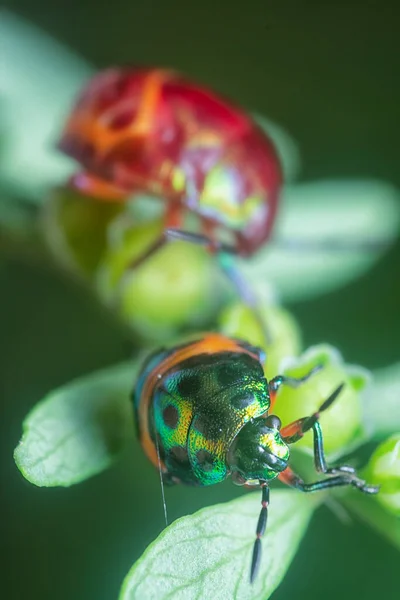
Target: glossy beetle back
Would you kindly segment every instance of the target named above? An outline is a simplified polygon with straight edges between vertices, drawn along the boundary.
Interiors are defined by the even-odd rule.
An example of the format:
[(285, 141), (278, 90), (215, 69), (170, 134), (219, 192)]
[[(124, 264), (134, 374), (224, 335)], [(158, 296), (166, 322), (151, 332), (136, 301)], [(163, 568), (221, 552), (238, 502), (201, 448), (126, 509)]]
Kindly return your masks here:
[[(139, 191), (164, 198), (168, 202), (179, 203), (208, 221), (233, 233), (241, 254), (252, 254), (268, 237), (274, 220), (281, 181), (280, 165), (272, 143), (244, 111), (212, 92), (185, 79), (172, 71), (153, 69), (114, 68), (101, 73), (92, 79), (82, 93), (68, 121), (59, 145), (62, 150), (78, 161), (85, 171), (99, 180), (115, 186), (126, 196)], [(79, 187), (79, 178), (74, 181)]]
[[(157, 466), (157, 456), (155, 450), (155, 436), (157, 435), (163, 470), (174, 480), (196, 485), (210, 485), (222, 481), (228, 475), (227, 454), (234, 439), (249, 420), (266, 413), (270, 404), (268, 388), (258, 356), (245, 346), (222, 336), (210, 336), (169, 353), (159, 353), (150, 359), (139, 377), (135, 395), (135, 404), (140, 437), (144, 450)], [(219, 341), (219, 345), (214, 345), (215, 338)], [(149, 385), (150, 378), (154, 382)]]

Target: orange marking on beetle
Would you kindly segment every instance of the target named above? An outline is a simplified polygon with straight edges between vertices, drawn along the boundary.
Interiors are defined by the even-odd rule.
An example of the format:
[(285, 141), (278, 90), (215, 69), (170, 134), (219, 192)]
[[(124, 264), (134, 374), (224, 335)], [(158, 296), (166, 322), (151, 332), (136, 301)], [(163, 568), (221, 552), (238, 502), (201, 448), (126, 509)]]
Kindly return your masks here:
[[(194, 355), (203, 354), (213, 354), (221, 352), (235, 352), (243, 354), (247, 354), (258, 360), (258, 356), (249, 350), (244, 349), (236, 341), (219, 334), (211, 333), (199, 340), (174, 352), (168, 356), (149, 374), (143, 388), (142, 395), (139, 404), (139, 416), (141, 436), (140, 440), (146, 454), (152, 463), (158, 468), (159, 462), (155, 445), (149, 434), (148, 410), (154, 388), (173, 367)], [(161, 471), (166, 472), (167, 470), (164, 463), (161, 461)]]
[(286, 467), (286, 469), (280, 473), (279, 472), (278, 478), (281, 482), (287, 485), (291, 486), (293, 483), (296, 477), (290, 467)]
[[(121, 109), (122, 102), (112, 109), (112, 113), (108, 112), (99, 117), (94, 116), (90, 108), (84, 111), (78, 110), (73, 113), (66, 127), (66, 138), (71, 136), (91, 141), (95, 147), (97, 159), (101, 160), (107, 153), (120, 143), (130, 140), (136, 140), (143, 139), (150, 131), (154, 121), (163, 86), (165, 82), (173, 78), (173, 72), (166, 70), (155, 70), (146, 77), (141, 95), (141, 100), (136, 117), (130, 125), (120, 129), (114, 130), (109, 126), (111, 116)], [(126, 104), (129, 108), (130, 101)]]
[(301, 433), (301, 427), (303, 423), (304, 419), (299, 419), (294, 422), (290, 424), (289, 424), (281, 429), (281, 436), (284, 437), (289, 437), (296, 434)]
[(142, 100), (139, 106), (138, 113), (134, 125), (132, 133), (136, 136), (146, 136), (151, 129), (159, 101), (163, 85), (164, 85), (165, 81), (171, 78), (171, 72), (162, 70), (157, 70), (147, 76), (142, 94)]
[(271, 391), (270, 389), (270, 405), (269, 412), (271, 412), (272, 411), (277, 398), (277, 392), (275, 391)]

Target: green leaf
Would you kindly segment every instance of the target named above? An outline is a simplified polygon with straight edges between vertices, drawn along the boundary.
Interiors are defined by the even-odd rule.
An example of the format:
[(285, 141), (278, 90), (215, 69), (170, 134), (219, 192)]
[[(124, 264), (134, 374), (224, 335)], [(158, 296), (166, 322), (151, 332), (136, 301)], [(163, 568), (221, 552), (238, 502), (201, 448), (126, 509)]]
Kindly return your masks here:
[(353, 494), (349, 493), (339, 499), (353, 514), (366, 523), (400, 549), (400, 517), (394, 514), (389, 512), (377, 501), (379, 494), (374, 498), (358, 494)]
[(42, 31), (22, 19), (3, 9), (1, 14), (0, 29), (2, 64), (1, 106), (0, 130), (2, 139), (0, 170), (0, 184), (10, 191), (36, 201), (41, 201), (44, 193), (49, 187), (62, 181), (67, 177), (73, 168), (73, 163), (54, 148), (61, 128), (76, 94), (83, 83), (91, 74), (91, 68), (80, 58)]
[(107, 246), (107, 232), (110, 222), (123, 210), (121, 203), (101, 202), (89, 197), (85, 197), (66, 187), (53, 189), (41, 211), (41, 232), (50, 251), (54, 256), (57, 262), (74, 272), (88, 277), (93, 275), (97, 268)]
[[(272, 241), (250, 261), (243, 261), (243, 270), (261, 297), (267, 284), (275, 286), (282, 300), (291, 301), (310, 298), (342, 286), (364, 273), (385, 253), (390, 245), (397, 239), (400, 227), (400, 211), (399, 192), (388, 183), (364, 180), (324, 181), (289, 186), (284, 189), (281, 207)], [(342, 245), (342, 249), (323, 248), (330, 243)], [(365, 249), (366, 245), (377, 244), (373, 248)]]
[(219, 329), (224, 335), (242, 339), (253, 345), (264, 349), (266, 356), (264, 367), (267, 379), (271, 379), (279, 373), (282, 360), (288, 356), (296, 356), (300, 354), (301, 348), (301, 331), (293, 316), (287, 311), (277, 304), (262, 305), (260, 312), (268, 329), (268, 334), (272, 341), (267, 341), (252, 308), (239, 302), (233, 302), (225, 307), (220, 313), (218, 321)]
[(67, 486), (80, 482), (110, 466), (133, 436), (133, 411), (130, 399), (130, 395), (135, 378), (136, 367), (133, 362), (118, 365), (76, 380), (52, 392), (33, 408), (23, 423), (23, 436), (14, 453), (16, 464), (26, 479), (38, 486)]
[(252, 493), (228, 503), (213, 506), (178, 520), (165, 530), (149, 547), (128, 573), (123, 584), (119, 600), (153, 600), (230, 599), (234, 600), (267, 599), (281, 582), (292, 560), (315, 507), (312, 498), (286, 490), (273, 492), (267, 531), (263, 544), (263, 553), (258, 577), (252, 586), (248, 583), (255, 528), (260, 508), (260, 493)]
[(364, 409), (365, 413), (365, 419), (369, 428), (373, 432), (375, 439), (382, 439), (392, 434), (400, 432), (400, 362), (390, 366), (373, 372), (373, 386), (372, 393), (368, 395)]
[(380, 485), (380, 489), (379, 493), (376, 497), (376, 501), (380, 503), (386, 510), (400, 517), (400, 432), (389, 437), (376, 448), (362, 474), (363, 478), (369, 482), (376, 485)]

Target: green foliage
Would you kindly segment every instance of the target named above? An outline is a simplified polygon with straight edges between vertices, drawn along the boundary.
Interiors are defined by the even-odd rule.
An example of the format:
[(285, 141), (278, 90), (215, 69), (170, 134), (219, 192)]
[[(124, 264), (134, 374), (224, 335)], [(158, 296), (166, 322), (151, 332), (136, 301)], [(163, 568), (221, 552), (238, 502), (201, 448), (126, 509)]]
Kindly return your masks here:
[(252, 493), (228, 503), (204, 509), (191, 516), (179, 519), (164, 531), (150, 546), (129, 572), (122, 587), (120, 600), (163, 600), (169, 598), (189, 600), (199, 598), (254, 600), (266, 600), (278, 586), (289, 566), (308, 524), (315, 506), (313, 499), (287, 490), (274, 492), (270, 512), (268, 527), (268, 544), (264, 544), (264, 551), (259, 574), (253, 585), (248, 584), (256, 518), (260, 508), (260, 493)]
[[(135, 381), (135, 373), (141, 361), (136, 360), (88, 375), (70, 383), (49, 394), (33, 409), (24, 422), (22, 439), (15, 452), (16, 463), (25, 477), (34, 484), (42, 486), (70, 485), (81, 481), (107, 468), (116, 458), (133, 435), (132, 412), (130, 397)], [(365, 371), (352, 367), (348, 367), (341, 362), (337, 352), (326, 346), (321, 346), (310, 350), (297, 362), (300, 366), (284, 369), (283, 374), (298, 376), (305, 375), (315, 364), (323, 364), (324, 368), (297, 389), (282, 385), (274, 410), (285, 424), (313, 412), (344, 379), (349, 387), (332, 407), (321, 417), (327, 451), (339, 455), (359, 442), (363, 431), (361, 421), (360, 394), (365, 384)], [(308, 433), (304, 439), (304, 447), (308, 449), (313, 442)], [(301, 447), (302, 440), (295, 445)]]
[(50, 251), (60, 264), (73, 271), (89, 277), (95, 273), (107, 245), (108, 227), (113, 220), (122, 210), (119, 203), (99, 202), (91, 198), (83, 196), (72, 190), (64, 188), (57, 188), (52, 191), (42, 208), (40, 221), (42, 234)]
[(272, 304), (268, 306), (263, 306), (260, 312), (267, 328), (270, 340), (266, 340), (254, 313), (249, 307), (238, 302), (234, 302), (226, 307), (220, 314), (219, 321), (220, 330), (226, 335), (245, 340), (254, 345), (264, 349), (266, 353), (264, 368), (268, 380), (280, 373), (281, 361), (288, 356), (297, 356), (301, 350), (301, 334), (300, 329), (294, 318), (287, 310), (276, 304)]
[[(15, 459), (18, 467), (26, 479), (38, 486), (67, 486), (83, 481), (109, 467), (133, 439), (132, 405), (129, 398), (139, 361), (122, 364), (81, 378), (49, 394), (31, 412), (24, 421), (23, 436), (15, 451)], [(128, 575), (121, 599), (152, 597), (161, 589), (174, 593), (179, 591), (196, 597), (202, 584), (207, 587), (216, 578), (237, 591), (247, 587), (247, 580), (243, 573), (248, 566), (255, 516), (260, 505), (257, 493), (229, 504), (211, 508), (175, 523), (150, 547)], [(338, 354), (325, 346), (308, 352), (300, 367), (286, 371), (295, 375), (302, 374), (318, 361), (326, 360), (323, 372), (313, 375), (311, 383), (291, 391), (284, 404), (280, 396), (275, 412), (281, 416), (287, 403), (290, 410), (300, 410), (302, 415), (313, 411), (345, 374), (352, 387), (341, 409), (335, 416), (334, 405), (327, 413), (323, 429), (326, 436), (328, 449), (339, 455), (337, 445), (331, 446), (337, 436), (328, 437), (330, 426), (341, 437), (349, 435), (341, 430), (349, 424), (339, 424), (343, 410), (355, 433), (360, 425), (356, 392), (362, 390), (365, 380), (364, 373), (339, 364), (329, 364), (333, 357), (338, 361)], [(286, 570), (314, 506), (312, 499), (299, 493), (273, 492), (272, 518), (268, 530), (268, 550), (264, 557), (260, 581), (269, 594), (275, 589)], [(387, 479), (389, 465), (391, 483), (394, 476), (398, 485), (398, 463), (393, 453), (398, 447), (398, 439), (393, 437), (379, 448), (362, 475), (370, 482), (383, 484), (384, 497), (368, 498), (352, 489), (336, 498), (354, 513), (395, 544), (400, 546), (400, 521), (394, 505), (386, 499), (396, 500), (398, 493), (391, 484), (385, 491), (380, 471), (383, 456)], [(170, 548), (180, 548), (185, 547), (184, 576), (170, 569), (181, 568), (182, 562)], [(388, 397), (379, 380), (372, 388), (372, 394), (382, 391), (382, 398)], [(250, 598), (261, 598), (257, 582), (248, 592)], [(241, 532), (239, 537), (229, 535), (235, 527)], [(215, 528), (215, 537), (211, 540), (206, 532)], [(157, 561), (160, 565), (150, 571), (151, 565)], [(144, 596), (134, 595), (139, 592), (149, 594)], [(227, 595), (232, 590), (223, 588)], [(164, 573), (173, 573), (169, 579)], [(322, 376), (326, 369), (326, 380)]]
[[(262, 290), (267, 282), (278, 290), (281, 301), (291, 301), (310, 298), (316, 295), (342, 286), (358, 277), (376, 263), (398, 236), (400, 221), (399, 191), (388, 183), (371, 180), (327, 181), (291, 185), (284, 188), (279, 214), (271, 243), (265, 247), (250, 261), (241, 266), (254, 286)], [(328, 248), (331, 241), (334, 248)], [(364, 247), (371, 243), (369, 250)]]
[[(141, 362), (137, 360), (112, 367), (76, 380), (50, 393), (33, 409), (24, 422), (22, 439), (15, 452), (16, 463), (26, 479), (37, 485), (51, 486), (77, 483), (106, 468), (113, 462), (133, 434), (130, 396), (135, 380), (135, 372)], [(316, 346), (282, 370), (285, 375), (302, 376), (317, 364), (322, 364), (323, 368), (297, 389), (282, 385), (274, 410), (285, 424), (314, 412), (336, 387), (344, 381), (348, 384), (334, 405), (321, 418), (326, 449), (331, 455), (338, 456), (358, 445), (366, 439), (362, 400), (366, 383), (370, 378), (364, 369), (346, 365), (336, 350), (328, 346)], [(387, 398), (391, 403), (391, 397), (385, 393), (385, 386), (379, 378), (377, 383), (370, 388), (368, 398), (379, 392), (382, 398)], [(312, 446), (312, 434), (307, 434), (295, 447), (309, 450)], [(381, 411), (387, 414), (387, 421), (391, 421), (390, 415), (381, 403)]]
[(352, 513), (371, 527), (378, 533), (388, 540), (400, 550), (400, 514), (395, 514), (386, 510), (379, 501), (379, 494), (373, 498), (367, 496), (351, 494), (350, 491), (342, 497), (341, 501)]
[[(379, 495), (376, 497), (376, 501), (389, 511), (396, 515), (400, 520), (400, 433), (397, 433), (386, 440), (376, 448), (364, 472), (370, 482), (381, 486)], [(397, 425), (400, 429), (400, 424)]]
[[(146, 251), (162, 232), (162, 222), (160, 217), (143, 220), (143, 214), (150, 211), (155, 199), (142, 197), (123, 205), (97, 201), (59, 190), (49, 197), (44, 209), (43, 232), (57, 261), (79, 272), (85, 272), (93, 289), (101, 301), (105, 301), (121, 320), (145, 340), (167, 340), (180, 331), (213, 322), (220, 304), (226, 299), (226, 281), (204, 249), (185, 242), (174, 242), (161, 249), (136, 271), (130, 269), (131, 264)], [(381, 256), (398, 232), (400, 217), (396, 191), (386, 183), (362, 182), (329, 182), (297, 185), (286, 188), (274, 240), (249, 260), (240, 265), (263, 306), (269, 306), (271, 293), (275, 285), (283, 299), (305, 298), (341, 285), (367, 269)], [(287, 347), (287, 335), (294, 341), (294, 324), (281, 317), (278, 331), (287, 331), (281, 343), (282, 347), (272, 349), (271, 368), (279, 367), (278, 359)], [(332, 240), (348, 249), (321, 250), (321, 245)], [(359, 249), (364, 244), (377, 242), (377, 246), (369, 250)], [(251, 318), (240, 316), (248, 325)], [(295, 244), (290, 250), (285, 244)], [(136, 204), (141, 208), (134, 214)], [(272, 322), (278, 322), (273, 315)]]
[[(21, 195), (28, 201), (45, 204), (43, 233), (58, 262), (87, 275), (95, 291), (132, 327), (148, 340), (172, 337), (183, 324), (200, 325), (218, 304), (214, 279), (210, 280), (210, 261), (200, 249), (177, 243), (165, 249), (135, 275), (129, 271), (130, 263), (161, 230), (161, 222), (143, 227), (129, 222), (129, 208), (97, 202), (68, 193), (63, 197), (47, 194), (52, 187), (62, 184), (73, 169), (73, 163), (53, 148), (76, 91), (92, 72), (91, 67), (46, 35), (9, 14), (3, 12), (0, 31), (5, 59), (13, 68), (6, 69), (2, 94), (0, 187), (7, 190), (0, 204), (0, 226), (19, 240), (32, 228), (36, 233), (36, 214), (15, 200)], [(255, 520), (260, 507), (258, 494), (204, 510), (174, 523), (153, 543), (127, 575), (120, 598), (268, 598), (286, 572), (315, 507), (313, 498), (279, 490), (274, 492), (260, 576), (253, 587), (247, 583)], [(386, 183), (373, 181), (323, 182), (287, 186), (273, 242), (243, 266), (262, 303), (275, 285), (284, 300), (304, 299), (340, 287), (373, 266), (398, 234), (400, 217), (397, 191)], [(398, 445), (400, 364), (379, 372), (368, 394), (366, 371), (346, 366), (336, 352), (326, 346), (313, 349), (282, 372), (300, 376), (321, 360), (325, 369), (298, 390), (282, 387), (275, 410), (285, 423), (314, 411), (341, 381), (347, 382), (339, 401), (321, 418), (328, 453), (336, 457), (360, 444), (370, 433), (378, 440), (395, 433), (376, 450), (363, 473), (369, 481), (383, 484), (381, 492), (376, 498), (365, 497), (353, 490), (337, 496), (343, 504), (400, 548)], [(33, 409), (24, 422), (22, 439), (15, 452), (16, 464), (26, 479), (39, 486), (68, 486), (82, 481), (109, 467), (133, 438), (132, 406), (129, 399), (138, 363), (128, 362), (74, 381), (50, 393)], [(296, 323), (278, 306), (268, 306), (264, 312), (279, 342), (268, 349), (267, 376), (277, 374), (283, 356), (299, 354), (301, 345)], [(298, 147), (284, 131), (263, 117), (256, 118), (276, 142), (287, 183), (296, 177), (299, 167)], [(260, 344), (260, 334), (249, 311), (235, 304), (221, 316), (220, 324), (225, 332)], [(331, 240), (348, 249), (322, 251), (320, 244)], [(309, 434), (298, 446), (309, 451), (311, 442)], [(366, 242), (377, 243), (368, 251), (360, 250)]]
[(110, 466), (124, 448), (126, 443), (133, 435), (132, 408), (129, 401), (129, 393), (132, 388), (134, 379), (134, 365), (130, 362), (95, 373), (72, 382), (48, 395), (28, 414), (23, 424), (23, 436), (14, 453), (16, 463), (24, 477), (37, 486), (68, 486), (80, 482)]
[(400, 362), (399, 362), (385, 368), (377, 370), (374, 374), (375, 385), (371, 393), (367, 396), (365, 406), (365, 419), (368, 427), (376, 439), (381, 440), (392, 434), (398, 433), (400, 429)]
[[(129, 204), (121, 207), (80, 197), (64, 191), (53, 194), (45, 205), (43, 230), (51, 250), (58, 261), (80, 271), (84, 269), (101, 300), (105, 300), (124, 322), (146, 339), (167, 339), (182, 328), (204, 323), (212, 318), (224, 293), (222, 277), (216, 273), (203, 249), (181, 242), (170, 243), (135, 273), (129, 270), (129, 265), (154, 241), (161, 230), (161, 221), (151, 220), (145, 224), (132, 217)], [(364, 271), (377, 261), (398, 232), (400, 216), (396, 191), (387, 183), (361, 182), (336, 183), (330, 182), (297, 185), (286, 188), (273, 242), (240, 268), (248, 275), (249, 282), (264, 305), (272, 287), (276, 286), (283, 299), (305, 298), (341, 285)], [(331, 241), (344, 245), (346, 249), (321, 251), (321, 244)], [(134, 200), (146, 208), (154, 202), (150, 197)], [(360, 250), (365, 243), (375, 244), (370, 250)]]
[(25, 199), (41, 203), (50, 186), (57, 185), (66, 178), (71, 171), (71, 162), (60, 154), (54, 148), (60, 129), (75, 96), (84, 81), (90, 76), (91, 70), (84, 60), (36, 27), (7, 11), (2, 9), (0, 23), (0, 31), (2, 62), (1, 107), (0, 128), (2, 139), (2, 152), (0, 166), (0, 185), (16, 195), (23, 195)]
[[(281, 300), (309, 298), (344, 285), (370, 268), (384, 253), (399, 231), (400, 214), (397, 190), (386, 182), (349, 180), (299, 184), (291, 184), (284, 191), (277, 227), (274, 233), (275, 243), (263, 250), (245, 267), (254, 285), (259, 288), (263, 299), (266, 284), (278, 287)], [(33, 26), (3, 10), (0, 26), (0, 35), (5, 63), (13, 66), (4, 70), (4, 84), (2, 88), (2, 118), (0, 122), (2, 150), (0, 169), (0, 186), (8, 190), (10, 197), (23, 195), (24, 199), (39, 203), (47, 200), (50, 188), (63, 184), (74, 168), (73, 162), (59, 153), (54, 147), (77, 92), (92, 73), (92, 67), (81, 58)], [(299, 155), (296, 142), (278, 125), (261, 115), (254, 115), (260, 125), (273, 139), (282, 162), (286, 181), (292, 182), (299, 169)], [(347, 251), (330, 252), (321, 251), (317, 244), (330, 239), (355, 245)], [(369, 252), (357, 251), (357, 243), (380, 241), (385, 242)], [(71, 215), (68, 210), (67, 224), (68, 235), (54, 233), (55, 237), (64, 242), (66, 237), (76, 241), (76, 237), (71, 228)], [(79, 264), (92, 265), (93, 249), (85, 246), (90, 257), (79, 256)], [(301, 250), (287, 249), (294, 241), (300, 241)], [(0, 203), (0, 223), (6, 212)], [(75, 219), (79, 233), (81, 226)], [(102, 210), (107, 211), (102, 202)]]

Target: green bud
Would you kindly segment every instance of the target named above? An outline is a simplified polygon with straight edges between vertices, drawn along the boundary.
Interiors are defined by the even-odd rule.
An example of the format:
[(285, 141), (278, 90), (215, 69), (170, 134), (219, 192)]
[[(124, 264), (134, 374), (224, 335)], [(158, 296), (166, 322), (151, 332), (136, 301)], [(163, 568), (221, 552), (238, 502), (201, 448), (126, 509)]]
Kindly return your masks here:
[(268, 343), (257, 319), (251, 308), (239, 302), (235, 302), (224, 309), (221, 313), (219, 319), (219, 325), (221, 332), (228, 336), (242, 339), (265, 350), (267, 356), (264, 366), (267, 378), (270, 379), (278, 374), (280, 365), (283, 359), (288, 356), (297, 356), (301, 350), (301, 337), (300, 330), (295, 320), (290, 313), (278, 305), (263, 307), (260, 311), (272, 343)]
[[(320, 421), (323, 431), (325, 452), (332, 457), (340, 456), (365, 440), (365, 433), (362, 421), (361, 398), (369, 380), (369, 375), (367, 371), (359, 367), (346, 365), (338, 351), (328, 345), (320, 345), (309, 349), (301, 358), (291, 360), (283, 370), (283, 375), (298, 378), (303, 377), (318, 365), (322, 366), (321, 370), (314, 373), (307, 381), (296, 388), (285, 385), (281, 386), (273, 411), (280, 417), (284, 426), (300, 418), (308, 416), (317, 411), (321, 405), (338, 386), (344, 382), (345, 386), (336, 400), (326, 411), (321, 414)], [(310, 431), (294, 446), (298, 449), (312, 451), (313, 443), (312, 432)]]
[(43, 206), (42, 217), (42, 228), (45, 239), (52, 253), (57, 261), (65, 266), (86, 276), (92, 276), (98, 265), (107, 243), (107, 229), (111, 221), (122, 211), (121, 203), (99, 201), (79, 194), (67, 188), (56, 188)]
[(221, 298), (218, 289), (218, 280), (212, 259), (204, 248), (191, 243), (178, 241), (170, 242), (150, 257), (136, 269), (130, 268), (137, 258), (143, 255), (162, 233), (164, 220), (158, 219), (144, 223), (132, 224), (123, 216), (115, 222), (110, 230), (108, 247), (98, 270), (97, 288), (102, 298), (115, 309), (121, 318), (133, 329), (147, 339), (154, 340), (168, 339), (178, 330), (190, 327), (200, 327), (208, 321), (216, 311)]
[(369, 483), (382, 486), (375, 499), (385, 508), (400, 517), (400, 433), (392, 436), (379, 445), (371, 457), (369, 462), (362, 474), (363, 478), (367, 479)]

